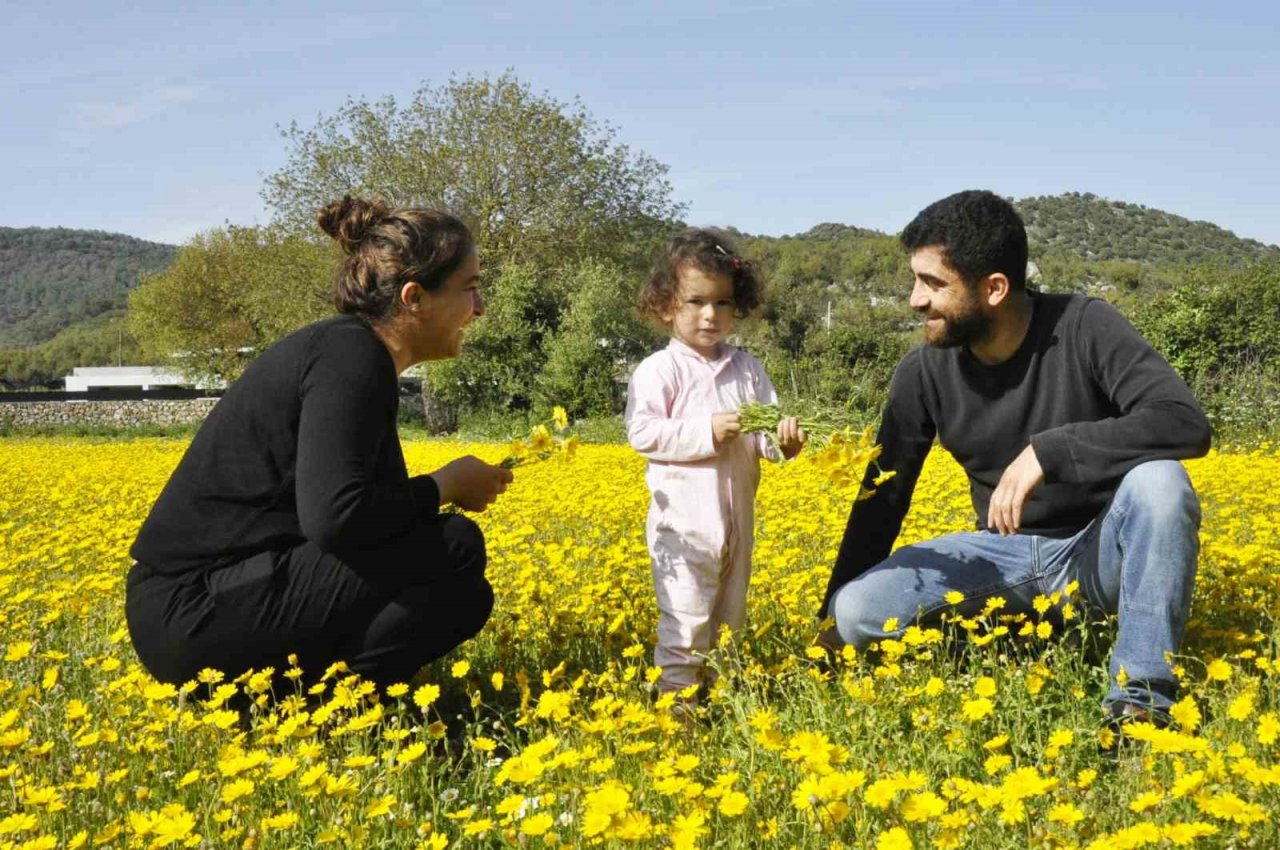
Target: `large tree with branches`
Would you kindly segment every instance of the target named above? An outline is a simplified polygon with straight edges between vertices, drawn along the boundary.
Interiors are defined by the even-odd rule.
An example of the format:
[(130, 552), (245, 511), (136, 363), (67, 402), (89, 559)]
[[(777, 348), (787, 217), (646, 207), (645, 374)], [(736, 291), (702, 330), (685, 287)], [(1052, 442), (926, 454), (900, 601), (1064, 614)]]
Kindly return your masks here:
[(263, 196), (279, 223), (296, 232), (311, 230), (316, 208), (346, 193), (376, 195), (398, 205), (417, 205), (452, 210), (472, 226), (484, 259), (491, 264), (516, 259), (546, 268), (591, 258), (631, 264), (647, 253), (655, 236), (683, 211), (672, 199), (664, 164), (617, 141), (614, 128), (593, 118), (578, 99), (567, 104), (530, 88), (509, 71), (495, 78), (456, 77), (440, 87), (423, 86), (403, 106), (390, 96), (376, 101), (350, 98), (342, 108), (306, 129), (293, 122), (281, 131), (290, 149), (287, 164), (266, 179)]

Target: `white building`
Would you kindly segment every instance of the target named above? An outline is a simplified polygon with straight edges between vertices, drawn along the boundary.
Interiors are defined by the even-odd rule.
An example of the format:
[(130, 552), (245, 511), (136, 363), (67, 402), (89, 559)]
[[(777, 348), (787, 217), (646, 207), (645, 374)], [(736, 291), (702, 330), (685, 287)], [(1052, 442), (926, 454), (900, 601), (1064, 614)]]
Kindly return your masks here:
[(107, 387), (121, 387), (147, 390), (163, 387), (180, 387), (188, 384), (178, 373), (161, 368), (148, 366), (120, 366), (116, 367), (75, 367), (70, 375), (64, 376), (65, 390), (69, 392), (78, 392)]

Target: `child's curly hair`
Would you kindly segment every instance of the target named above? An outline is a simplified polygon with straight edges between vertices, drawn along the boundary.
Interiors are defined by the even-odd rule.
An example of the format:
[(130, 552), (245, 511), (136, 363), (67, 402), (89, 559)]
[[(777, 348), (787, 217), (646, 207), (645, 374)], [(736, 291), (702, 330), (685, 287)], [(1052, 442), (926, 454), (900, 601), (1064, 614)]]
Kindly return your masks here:
[(709, 229), (690, 229), (673, 239), (655, 261), (640, 295), (640, 313), (659, 320), (663, 314), (669, 312), (678, 299), (679, 273), (682, 266), (690, 264), (708, 274), (723, 274), (732, 281), (735, 313), (739, 318), (746, 317), (760, 305), (762, 286), (751, 263), (741, 256), (737, 248), (725, 233)]

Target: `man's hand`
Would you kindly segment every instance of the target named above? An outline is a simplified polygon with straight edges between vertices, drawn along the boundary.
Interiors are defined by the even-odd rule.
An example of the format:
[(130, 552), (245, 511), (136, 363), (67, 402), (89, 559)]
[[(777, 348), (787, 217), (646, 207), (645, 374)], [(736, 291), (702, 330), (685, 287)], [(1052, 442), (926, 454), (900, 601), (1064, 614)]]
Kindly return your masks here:
[(468, 511), (479, 512), (484, 510), (504, 492), (513, 479), (512, 472), (499, 466), (492, 466), (470, 455), (457, 459), (431, 474), (439, 489), (441, 506), (451, 503)]
[(713, 439), (717, 448), (738, 437), (741, 432), (741, 420), (738, 411), (716, 413), (712, 415)]
[(1002, 536), (1017, 533), (1020, 528), (1023, 508), (1032, 491), (1044, 481), (1044, 473), (1032, 446), (1028, 445), (1005, 470), (989, 501), (987, 527), (998, 531)]
[(807, 441), (807, 434), (799, 425), (799, 420), (795, 417), (788, 417), (781, 420), (778, 425), (777, 434), (780, 449), (784, 457), (789, 460), (799, 454)]

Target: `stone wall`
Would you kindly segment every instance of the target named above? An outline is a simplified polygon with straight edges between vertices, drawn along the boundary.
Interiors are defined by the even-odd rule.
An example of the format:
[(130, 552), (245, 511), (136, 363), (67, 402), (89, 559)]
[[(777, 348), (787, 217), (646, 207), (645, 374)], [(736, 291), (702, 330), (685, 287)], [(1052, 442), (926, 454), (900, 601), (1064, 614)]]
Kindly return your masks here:
[(39, 428), (87, 425), (127, 428), (149, 425), (172, 426), (202, 421), (217, 401), (216, 397), (184, 400), (81, 401), (24, 402), (0, 403), (0, 425), (23, 428), (28, 427)]
[[(216, 397), (184, 400), (78, 401), (24, 402), (0, 403), (0, 426), (24, 428), (52, 428), (80, 425), (120, 427), (124, 429), (148, 425), (169, 426), (183, 425), (202, 421), (216, 403)], [(421, 395), (402, 395), (400, 401), (401, 414), (420, 420), (423, 414), (423, 403)]]

